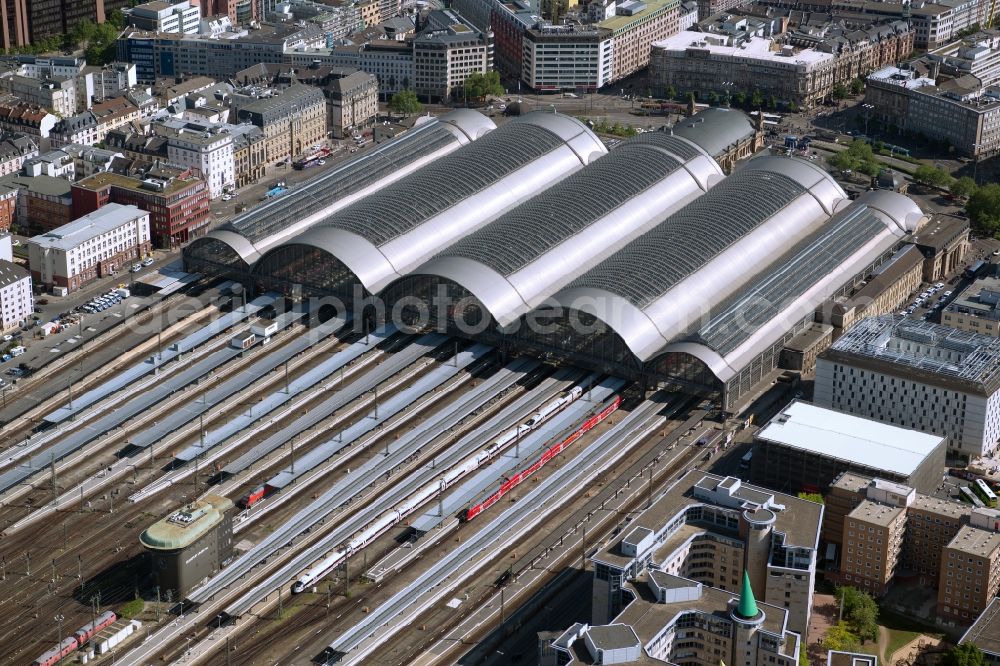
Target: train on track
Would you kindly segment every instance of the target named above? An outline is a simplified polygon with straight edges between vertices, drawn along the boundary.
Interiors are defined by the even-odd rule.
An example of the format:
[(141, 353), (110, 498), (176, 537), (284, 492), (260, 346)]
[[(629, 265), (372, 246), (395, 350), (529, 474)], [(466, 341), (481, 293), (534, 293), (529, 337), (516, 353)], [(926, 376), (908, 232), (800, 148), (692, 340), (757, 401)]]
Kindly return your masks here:
[(241, 498), (237, 504), (243, 511), (251, 507), (263, 499), (272, 490), (270, 486), (266, 484), (259, 486)]
[(553, 458), (567, 448), (578, 439), (604, 420), (618, 409), (622, 401), (621, 396), (617, 396), (602, 411), (586, 420), (581, 426), (566, 438), (546, 450), (535, 462), (504, 481), (497, 490), (485, 499), (461, 513), (461, 521), (466, 522), (471, 520), (487, 509), (537, 471)]
[(88, 623), (79, 629), (71, 636), (64, 639), (58, 644), (38, 657), (32, 662), (32, 666), (53, 666), (77, 649), (81, 647), (97, 633), (114, 623), (117, 619), (116, 614), (110, 610), (101, 614), (95, 621)]
[(382, 514), (375, 520), (357, 533), (332, 553), (326, 556), (294, 582), (291, 588), (293, 594), (301, 593), (353, 554), (366, 546), (425, 502), (447, 489), (451, 484), (491, 459), (498, 453), (538, 427), (547, 420), (583, 395), (583, 387), (575, 386), (563, 396), (548, 403), (522, 423), (504, 433), (485, 448), (456, 465), (439, 477), (423, 486), (398, 505)]

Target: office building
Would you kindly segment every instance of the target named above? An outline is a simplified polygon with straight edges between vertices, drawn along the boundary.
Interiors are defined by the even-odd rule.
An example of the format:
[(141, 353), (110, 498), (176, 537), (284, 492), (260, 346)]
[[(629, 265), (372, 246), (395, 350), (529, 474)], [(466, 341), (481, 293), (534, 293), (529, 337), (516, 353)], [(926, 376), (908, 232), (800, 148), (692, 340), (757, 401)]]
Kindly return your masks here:
[(112, 203), (71, 223), (30, 239), (28, 243), (29, 265), (34, 283), (61, 294), (72, 292), (95, 279), (128, 271), (131, 264), (149, 252), (151, 248), (149, 213), (134, 206), (124, 206)]
[(299, 49), (323, 47), (326, 43), (326, 36), (319, 27), (311, 24), (305, 26), (264, 24), (258, 29), (211, 35), (190, 35), (152, 32), (135, 29), (126, 30), (117, 41), (117, 60), (136, 64), (138, 82), (152, 84), (159, 78), (173, 78), (179, 76), (208, 76), (223, 81), (234, 73), (259, 63), (281, 63), (285, 52)]
[(996, 338), (924, 322), (914, 322), (887, 315), (862, 320), (821, 355), (817, 363), (815, 401), (817, 405), (916, 430), (948, 437), (948, 452), (972, 458), (995, 451), (1000, 433), (1000, 341)]
[(627, 587), (644, 573), (654, 572), (686, 578), (730, 596), (742, 588), (744, 573), (762, 601), (788, 611), (787, 629), (802, 634), (808, 629), (823, 505), (744, 483), (740, 479), (707, 474), (696, 470), (687, 473), (659, 499), (639, 514), (624, 532), (591, 558), (594, 564), (593, 621), (605, 625), (626, 613), (631, 595)]
[(0, 86), (23, 103), (33, 106), (41, 107), (52, 112), (58, 116), (70, 116), (76, 113), (78, 103), (76, 78), (38, 78), (16, 75), (0, 79)]
[(209, 191), (204, 181), (187, 170), (160, 166), (138, 177), (134, 177), (112, 172), (100, 173), (72, 184), (72, 204), (74, 213), (78, 216), (85, 215), (111, 203), (136, 206), (150, 213), (150, 229), (153, 243), (158, 247), (171, 248), (206, 233), (211, 216)]
[(493, 69), (493, 50), (489, 35), (476, 29), (455, 12), (450, 10), (436, 10), (427, 13), (427, 28), (412, 38), (413, 60), (412, 88), (417, 95), (430, 100), (446, 100), (463, 93), (465, 80), (473, 73), (485, 73)]
[(201, 15), (200, 7), (197, 1), (193, 4), (187, 0), (172, 2), (168, 0), (155, 0), (132, 7), (126, 11), (126, 19), (130, 25), (141, 30), (164, 33), (198, 34)]
[(235, 509), (233, 503), (225, 497), (208, 494), (158, 521), (142, 532), (140, 542), (150, 554), (152, 571), (162, 595), (169, 593), (174, 599), (181, 599), (192, 589), (208, 577), (218, 572), (232, 553), (232, 519)]
[(930, 493), (938, 486), (945, 463), (946, 440), (942, 436), (919, 432), (794, 400), (780, 411), (756, 435), (750, 475), (755, 483), (791, 493), (825, 491), (838, 475), (844, 471), (891, 480), (913, 487), (922, 492)]
[(42, 233), (67, 223), (73, 219), (70, 193), (71, 183), (66, 179), (42, 174), (35, 176), (26, 175), (22, 172), (5, 176), (0, 179), (0, 201), (11, 194), (15, 203), (15, 221), (24, 235)]
[(74, 26), (85, 19), (93, 23), (103, 23), (113, 10), (126, 8), (129, 4), (128, 0), (0, 0), (0, 47), (6, 50), (39, 42), (47, 38), (72, 32)]
[(994, 598), (959, 640), (959, 645), (972, 644), (979, 648), (982, 652), (987, 664), (991, 665), (1000, 664), (1000, 598)]
[(166, 138), (168, 159), (170, 163), (192, 171), (207, 183), (210, 198), (220, 197), (227, 190), (235, 187), (234, 139), (224, 126), (215, 124), (190, 122), (165, 119), (150, 125), (153, 133)]
[(844, 85), (876, 68), (895, 63), (909, 55), (913, 47), (913, 31), (906, 22), (873, 23), (863, 28), (849, 29), (842, 24), (830, 23), (819, 31), (807, 31), (803, 28), (788, 29), (788, 20), (782, 17), (761, 18), (753, 15), (724, 14), (699, 23), (697, 32), (684, 30), (653, 44), (650, 59), (650, 82), (655, 94), (662, 95), (669, 87), (678, 92), (695, 92), (703, 96), (713, 93), (721, 98), (738, 93), (749, 96), (756, 92), (766, 99), (771, 97), (806, 109), (831, 98), (835, 86)]
[(288, 160), (305, 152), (313, 145), (325, 140), (327, 132), (326, 124), (327, 114), (326, 103), (323, 93), (318, 87), (295, 84), (279, 91), (271, 91), (267, 97), (255, 98), (238, 95), (233, 99), (233, 115), (237, 122), (253, 124), (262, 130), (266, 143), (266, 157), (269, 162)]
[(540, 92), (548, 92), (566, 90), (582, 90), (594, 92), (612, 81), (614, 68), (612, 31), (604, 28), (571, 24), (559, 26), (543, 25), (525, 31), (523, 35), (524, 52), (521, 64), (522, 68), (521, 79), (528, 87)]
[(368, 72), (356, 71), (345, 76), (333, 79), (324, 88), (328, 111), (327, 126), (333, 137), (339, 139), (349, 136), (354, 131), (369, 129), (374, 125), (378, 112), (378, 80)]
[(901, 131), (921, 136), (953, 146), (958, 153), (978, 160), (1000, 154), (1000, 96), (994, 88), (985, 86), (973, 75), (964, 75), (959, 78), (931, 77), (917, 69), (889, 65), (869, 75), (866, 84), (866, 103), (873, 105), (872, 117)]
[(977, 279), (965, 288), (963, 292), (951, 300), (941, 313), (941, 323), (957, 329), (996, 337), (1000, 337), (1000, 287), (1000, 278), (992, 276)]
[(264, 177), (267, 164), (266, 147), (266, 138), (260, 128), (248, 123), (225, 126), (233, 138), (234, 175), (236, 187), (241, 188), (260, 181)]
[(28, 271), (22, 267), (5, 258), (0, 258), (0, 333), (5, 333), (24, 324), (33, 313), (34, 304), (31, 277)]

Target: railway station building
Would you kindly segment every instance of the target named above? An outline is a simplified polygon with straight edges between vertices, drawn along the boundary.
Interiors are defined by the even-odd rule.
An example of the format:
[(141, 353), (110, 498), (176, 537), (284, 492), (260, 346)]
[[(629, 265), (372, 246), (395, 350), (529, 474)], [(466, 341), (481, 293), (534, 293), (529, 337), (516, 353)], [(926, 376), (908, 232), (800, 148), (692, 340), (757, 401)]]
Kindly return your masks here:
[(169, 593), (178, 601), (205, 579), (219, 571), (232, 552), (232, 517), (235, 510), (233, 503), (226, 497), (207, 494), (204, 498), (185, 506), (147, 528), (140, 536), (140, 543), (150, 552), (152, 572), (163, 595)]
[[(185, 253), (186, 270), (241, 279), (257, 291), (275, 291), (292, 298), (335, 298), (368, 326), (390, 316), (415, 329), (434, 329), (493, 345), (503, 354), (529, 354), (626, 378), (645, 385), (716, 396), (726, 412), (737, 413), (779, 374), (783, 349), (815, 324), (820, 304), (853, 292), (896, 254), (926, 219), (915, 203), (899, 193), (868, 192), (853, 203), (831, 176), (807, 160), (763, 156), (742, 162), (727, 176), (717, 157), (752, 152), (755, 129), (744, 113), (712, 109), (666, 132), (646, 132), (608, 150), (589, 128), (571, 117), (535, 111), (495, 129), (489, 119), (470, 111), (453, 112), (425, 122), (371, 154), (351, 162), (272, 202), (192, 243)], [(366, 180), (350, 177), (358, 168), (375, 174)]]

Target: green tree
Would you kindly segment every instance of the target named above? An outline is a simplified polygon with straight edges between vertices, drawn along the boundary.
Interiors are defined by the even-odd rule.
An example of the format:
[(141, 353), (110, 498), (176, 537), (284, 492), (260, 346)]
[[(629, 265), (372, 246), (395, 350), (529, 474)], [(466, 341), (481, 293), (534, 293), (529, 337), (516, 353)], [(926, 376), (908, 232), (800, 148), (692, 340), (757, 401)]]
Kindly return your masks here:
[(822, 495), (818, 493), (811, 493), (801, 492), (797, 494), (799, 498), (814, 502), (820, 504), (824, 504), (824, 500)]
[(718, 94), (714, 91), (710, 91), (707, 95), (707, 102), (710, 106), (714, 106), (718, 104), (719, 98)]
[(672, 101), (676, 99), (677, 95), (677, 91), (675, 87), (671, 85), (666, 89), (665, 94), (667, 100)]
[(745, 107), (747, 100), (747, 94), (743, 91), (738, 91), (735, 95), (735, 102), (738, 107)]
[(852, 95), (859, 95), (864, 89), (865, 85), (864, 80), (860, 78), (855, 78), (857, 79), (852, 80), (850, 86), (850, 91)]
[(800, 640), (799, 643), (798, 666), (810, 666), (809, 658), (808, 657), (807, 644), (805, 640)]
[(755, 89), (751, 97), (751, 107), (758, 110), (762, 107), (763, 103), (763, 97), (759, 89)]
[(393, 95), (389, 102), (389, 106), (390, 110), (406, 117), (410, 115), (419, 113), (423, 108), (415, 93), (411, 90), (403, 90)]
[(971, 643), (964, 643), (953, 648), (942, 657), (938, 663), (942, 666), (985, 666), (986, 662), (982, 651), (975, 645)]
[(863, 640), (877, 640), (879, 610), (877, 603), (871, 595), (854, 587), (844, 586), (836, 589), (835, 595), (838, 601), (842, 603), (845, 617), (852, 634), (859, 637)]
[(921, 165), (913, 172), (913, 177), (916, 182), (933, 187), (944, 187), (950, 184), (951, 177), (947, 173), (940, 169), (927, 165)]
[(769, 96), (767, 104), (769, 109), (773, 110), (777, 109), (778, 103), (777, 98), (773, 95)]
[(788, 111), (791, 113), (797, 113), (799, 109), (798, 105), (793, 101), (788, 102)]
[(848, 89), (841, 83), (837, 83), (833, 88), (832, 93), (832, 97), (836, 100), (842, 100), (848, 97)]
[(499, 73), (495, 71), (490, 71), (485, 73), (479, 72), (475, 72), (469, 75), (464, 84), (466, 97), (477, 100), (482, 100), (492, 96), (499, 96), (504, 93), (504, 89), (500, 81)]
[(966, 210), (973, 225), (982, 231), (990, 235), (995, 235), (1000, 229), (1000, 183), (991, 183), (979, 188), (971, 194), (966, 205)]
[(858, 637), (852, 633), (846, 622), (840, 622), (829, 628), (822, 642), (822, 646), (824, 650), (832, 650), (852, 652), (857, 651), (860, 647), (860, 643)]
[(119, 30), (123, 29), (125, 27), (126, 19), (125, 14), (119, 9), (115, 9), (108, 15), (107, 22)]
[(957, 197), (964, 198), (970, 197), (976, 190), (977, 186), (974, 180), (968, 176), (963, 176), (963, 177), (956, 179), (949, 187), (950, 192)]

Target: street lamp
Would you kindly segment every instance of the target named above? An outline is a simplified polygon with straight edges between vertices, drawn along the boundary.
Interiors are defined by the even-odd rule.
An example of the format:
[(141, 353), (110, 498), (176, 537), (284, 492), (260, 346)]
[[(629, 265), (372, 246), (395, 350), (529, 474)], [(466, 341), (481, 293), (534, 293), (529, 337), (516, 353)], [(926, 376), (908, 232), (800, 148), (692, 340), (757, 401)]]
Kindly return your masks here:
[(725, 81), (720, 84), (724, 87), (726, 94), (726, 106), (729, 107), (731, 106), (731, 89), (736, 83), (729, 81)]
[(869, 124), (869, 120), (871, 111), (875, 108), (874, 105), (866, 103), (867, 104), (862, 104), (862, 108), (865, 109), (865, 136), (868, 137)]

